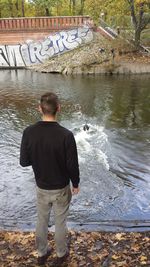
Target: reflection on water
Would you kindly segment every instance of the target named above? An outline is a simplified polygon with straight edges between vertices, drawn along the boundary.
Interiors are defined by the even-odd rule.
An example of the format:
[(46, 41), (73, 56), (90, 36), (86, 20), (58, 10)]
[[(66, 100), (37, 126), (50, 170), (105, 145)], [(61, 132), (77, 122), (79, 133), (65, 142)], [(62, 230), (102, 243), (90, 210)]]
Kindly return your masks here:
[[(149, 129), (150, 123), (149, 107), (150, 99), (149, 80), (150, 76), (130, 76), (126, 77), (122, 76), (117, 77), (91, 76), (86, 77), (78, 76), (70, 77), (58, 75), (45, 74), (41, 74), (23, 70), (13, 71), (6, 70), (0, 72), (0, 161), (1, 165), (0, 174), (0, 227), (27, 227), (27, 225), (34, 225), (36, 213), (35, 202), (35, 184), (32, 171), (30, 167), (24, 169), (19, 166), (19, 151), (22, 132), (25, 127), (39, 119), (39, 115), (37, 109), (40, 95), (50, 90), (58, 94), (62, 103), (62, 111), (58, 118), (61, 124), (70, 129), (74, 132), (78, 147), (81, 176), (81, 192), (79, 196), (73, 198), (70, 214), (69, 221), (80, 222), (108, 220), (148, 220), (150, 212), (150, 166), (149, 161), (150, 151), (149, 147), (150, 139), (150, 133)], [(84, 131), (83, 126), (88, 123), (89, 131)]]

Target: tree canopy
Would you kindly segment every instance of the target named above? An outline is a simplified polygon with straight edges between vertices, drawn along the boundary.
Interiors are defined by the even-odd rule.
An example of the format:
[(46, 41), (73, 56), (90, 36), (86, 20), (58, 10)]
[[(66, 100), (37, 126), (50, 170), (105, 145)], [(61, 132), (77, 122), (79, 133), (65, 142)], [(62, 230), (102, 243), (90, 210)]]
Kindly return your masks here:
[(50, 16), (85, 15), (90, 15), (94, 21), (99, 24), (100, 17), (111, 26), (117, 27), (118, 26), (123, 28), (127, 27), (133, 28), (134, 32), (134, 36), (136, 47), (138, 47), (140, 43), (141, 32), (145, 29), (150, 22), (150, 0), (87, 0), (0, 0), (0, 18), (5, 17), (15, 17), (46, 16)]
[(83, 15), (84, 11), (84, 6), (85, 0), (0, 0), (0, 18), (14, 17), (33, 16), (45, 16), (74, 15)]

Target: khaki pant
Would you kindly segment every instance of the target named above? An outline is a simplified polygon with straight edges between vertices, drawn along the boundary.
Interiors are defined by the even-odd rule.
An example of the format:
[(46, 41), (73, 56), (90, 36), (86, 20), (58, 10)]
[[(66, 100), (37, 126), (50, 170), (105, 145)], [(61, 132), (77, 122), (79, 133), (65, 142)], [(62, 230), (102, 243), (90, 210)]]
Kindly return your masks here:
[(71, 192), (69, 184), (68, 186), (64, 187), (66, 188), (55, 190), (44, 190), (37, 187), (37, 216), (36, 237), (36, 242), (38, 253), (40, 257), (46, 254), (47, 252), (48, 246), (48, 242), (47, 238), (48, 234), (48, 226), (50, 214), (52, 208), (53, 206), (55, 225), (55, 240), (57, 256), (60, 257), (64, 256), (67, 251), (67, 247), (66, 232), (67, 232), (66, 221), (69, 209), (69, 205), (71, 200)]

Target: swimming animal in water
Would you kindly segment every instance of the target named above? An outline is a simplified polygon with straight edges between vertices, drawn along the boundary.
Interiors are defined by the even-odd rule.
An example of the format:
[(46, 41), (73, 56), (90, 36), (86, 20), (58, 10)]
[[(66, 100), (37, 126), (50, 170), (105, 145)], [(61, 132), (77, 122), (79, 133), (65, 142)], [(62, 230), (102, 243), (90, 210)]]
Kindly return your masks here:
[(83, 127), (84, 132), (85, 131), (89, 130), (89, 127), (86, 123)]
[(99, 52), (101, 53), (105, 52), (105, 49), (103, 48), (99, 48)]

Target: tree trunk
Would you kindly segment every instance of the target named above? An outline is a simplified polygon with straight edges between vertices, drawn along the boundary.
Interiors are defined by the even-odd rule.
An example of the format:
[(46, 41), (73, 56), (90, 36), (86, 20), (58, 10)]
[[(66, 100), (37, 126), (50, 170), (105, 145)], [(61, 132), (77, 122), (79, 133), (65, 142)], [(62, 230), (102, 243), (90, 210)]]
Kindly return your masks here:
[(10, 14), (11, 17), (14, 17), (13, 12), (13, 5), (12, 0), (9, 0), (8, 2)]
[(83, 15), (84, 9), (84, 1), (86, 0), (81, 0), (81, 6), (79, 14), (82, 15)]
[(19, 4), (18, 0), (17, 0), (15, 4), (17, 12), (18, 10), (19, 12)]
[(46, 6), (45, 10), (45, 14), (46, 16), (50, 16), (50, 13), (48, 8)]
[(73, 5), (72, 6), (72, 14), (74, 17), (75, 13), (76, 5), (76, 0), (72, 0)]
[(135, 46), (137, 50), (139, 49), (140, 45), (141, 29), (140, 28), (136, 28), (138, 29), (135, 29)]
[(71, 16), (72, 4), (72, 0), (70, 0), (69, 3), (69, 10)]
[(141, 33), (144, 28), (143, 29), (144, 17), (144, 2), (140, 2), (138, 6), (138, 11), (136, 11), (135, 6), (135, 1), (133, 0), (128, 0), (130, 6), (131, 16), (135, 32), (134, 36), (135, 46), (136, 50), (139, 50), (140, 46), (140, 41)]
[(24, 0), (22, 0), (21, 5), (22, 3), (22, 8), (21, 6), (22, 10), (22, 17), (25, 17), (25, 11), (24, 4)]
[(132, 22), (135, 28), (137, 25), (137, 20), (135, 12), (134, 0), (128, 0), (130, 6), (130, 10), (131, 14)]

